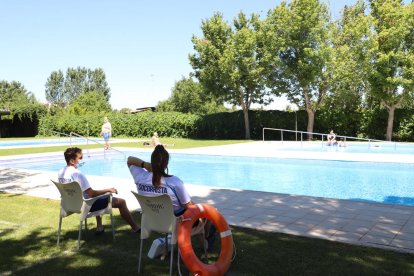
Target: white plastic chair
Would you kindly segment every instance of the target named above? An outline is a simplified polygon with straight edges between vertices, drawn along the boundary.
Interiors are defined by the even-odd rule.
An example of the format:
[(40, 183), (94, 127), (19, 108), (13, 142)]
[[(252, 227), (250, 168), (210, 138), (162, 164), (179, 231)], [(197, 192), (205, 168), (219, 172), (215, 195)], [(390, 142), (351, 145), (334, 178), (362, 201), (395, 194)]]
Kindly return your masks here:
[(170, 197), (168, 194), (164, 194), (157, 196), (146, 196), (140, 195), (133, 191), (132, 192), (137, 199), (140, 205), (142, 210), (141, 225), (140, 244), (138, 260), (138, 273), (140, 273), (143, 242), (143, 240), (149, 237), (152, 231), (154, 231), (165, 234), (171, 234), (171, 244), (170, 267), (170, 275), (172, 275), (173, 256), (174, 246), (177, 242), (177, 218), (175, 217), (172, 202)]
[[(62, 183), (56, 182), (52, 180), (55, 185), (59, 191), (61, 195), (61, 203), (59, 219), (59, 223), (57, 245), (59, 245), (62, 221), (63, 218), (75, 213), (80, 213), (80, 223), (79, 228), (78, 243), (77, 248), (79, 251), (82, 228), (83, 221), (85, 221), (85, 229), (87, 229), (87, 218), (93, 217), (100, 216), (104, 214), (110, 214), (111, 220), (113, 240), (115, 240), (114, 224), (113, 220), (112, 211), (112, 193), (107, 193), (93, 198), (87, 199), (83, 199), (83, 193), (80, 187), (79, 183), (75, 182), (66, 183)], [(109, 201), (107, 207), (103, 209), (92, 212), (90, 210), (92, 206), (95, 201), (101, 198), (106, 198), (109, 197)]]
[[(149, 237), (152, 231), (162, 233), (166, 235), (171, 234), (171, 244), (170, 267), (170, 275), (172, 275), (173, 255), (174, 247), (177, 243), (177, 224), (179, 220), (174, 214), (173, 204), (169, 195), (168, 194), (164, 194), (157, 196), (146, 196), (140, 195), (134, 191), (131, 191), (137, 199), (141, 207), (142, 212), (141, 223), (141, 228), (140, 245), (138, 259), (138, 273), (140, 273), (143, 242), (143, 240)], [(204, 249), (204, 253), (207, 254), (206, 247), (206, 242), (204, 239), (204, 226), (205, 222), (200, 222), (198, 226), (193, 228), (191, 235), (202, 235)], [(170, 240), (166, 238), (167, 242)], [(168, 249), (168, 244), (166, 244), (166, 245)], [(179, 254), (178, 256), (178, 262), (179, 260)]]

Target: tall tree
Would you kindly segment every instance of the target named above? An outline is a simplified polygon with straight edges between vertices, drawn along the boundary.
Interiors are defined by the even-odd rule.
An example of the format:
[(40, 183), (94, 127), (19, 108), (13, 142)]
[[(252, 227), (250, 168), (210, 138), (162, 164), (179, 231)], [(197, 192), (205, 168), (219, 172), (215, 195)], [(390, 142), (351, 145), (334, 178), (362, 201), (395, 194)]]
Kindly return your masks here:
[(340, 109), (344, 112), (354, 111), (362, 106), (364, 98), (368, 95), (369, 89), (368, 75), (370, 59), (368, 53), (372, 46), (370, 38), (371, 33), (370, 24), (370, 17), (365, 14), (366, 7), (364, 1), (360, 0), (353, 6), (345, 6), (341, 18), (336, 22), (332, 33), (333, 49), (333, 53), (329, 68), (331, 69), (330, 88), (328, 95), (331, 96), (327, 100), (335, 106), (331, 108)]
[(47, 80), (45, 87), (46, 96), (46, 100), (51, 103), (54, 103), (60, 106), (62, 106), (69, 101), (65, 92), (64, 87), (64, 81), (65, 81), (63, 73), (60, 69), (51, 73), (50, 77)]
[(94, 91), (88, 91), (78, 96), (74, 101), (68, 108), (69, 112), (77, 115), (81, 115), (93, 113), (100, 113), (104, 114), (107, 112), (111, 111), (111, 107), (107, 101), (103, 93)]
[(371, 64), (369, 79), (372, 88), (371, 92), (373, 97), (377, 99), (381, 102), (388, 112), (386, 135), (386, 140), (390, 141), (392, 138), (395, 109), (405, 104), (413, 103), (414, 77), (414, 45), (413, 41), (414, 31), (414, 3), (404, 5), (401, 0), (370, 0), (371, 14), (373, 18), (373, 45), (370, 56)]
[(93, 70), (88, 69), (88, 79), (86, 92), (90, 91), (94, 91), (99, 92), (103, 94), (107, 102), (109, 102), (110, 98), (110, 89), (106, 80), (106, 76), (104, 71), (100, 68), (97, 68)]
[[(329, 88), (329, 72), (327, 65), (331, 55), (331, 44), (329, 40), (330, 22), (327, 6), (318, 0), (294, 0), (289, 3), (283, 2), (277, 7), (269, 12), (268, 16), (265, 22), (266, 49), (268, 51), (265, 58), (270, 60), (272, 65), (268, 67), (270, 71), (268, 73), (268, 86), (277, 88), (277, 90), (285, 93), (289, 101), (306, 110), (308, 115), (307, 132), (313, 132), (315, 113), (319, 109), (325, 98)], [(307, 138), (312, 139), (313, 135), (309, 134)]]
[(194, 81), (191, 77), (187, 78), (183, 77), (180, 81), (176, 82), (172, 89), (172, 93), (170, 97), (165, 101), (159, 102), (157, 106), (157, 110), (162, 111), (175, 111), (185, 113), (202, 114), (206, 114), (225, 111), (226, 109), (220, 101), (213, 98), (205, 91), (202, 85), (198, 82)]
[(218, 13), (214, 14), (212, 18), (203, 21), (201, 27), (203, 34), (202, 38), (194, 36), (192, 40), (196, 53), (190, 56), (190, 63), (195, 71), (195, 75), (208, 92), (213, 94), (216, 98), (220, 98), (229, 103), (241, 107), (244, 115), (245, 131), (245, 138), (250, 140), (249, 114), (248, 112), (252, 103), (267, 104), (271, 101), (267, 96), (271, 93), (265, 86), (264, 66), (261, 62), (262, 45), (259, 34), (262, 25), (258, 15), (252, 14), (249, 18), (242, 12), (233, 20), (233, 29), (228, 23), (223, 20), (223, 16)]
[(4, 80), (0, 82), (0, 107), (15, 107), (19, 105), (24, 105), (28, 104), (37, 103), (33, 93), (29, 92), (21, 83), (16, 81), (8, 82)]
[(94, 91), (103, 95), (107, 102), (109, 102), (110, 96), (110, 90), (106, 81), (106, 77), (104, 71), (100, 68), (92, 70), (84, 67), (78, 67), (76, 68), (68, 68), (64, 78), (62, 70), (52, 72), (46, 83), (46, 98), (49, 102), (63, 106), (67, 106), (74, 102), (77, 97), (88, 92)]

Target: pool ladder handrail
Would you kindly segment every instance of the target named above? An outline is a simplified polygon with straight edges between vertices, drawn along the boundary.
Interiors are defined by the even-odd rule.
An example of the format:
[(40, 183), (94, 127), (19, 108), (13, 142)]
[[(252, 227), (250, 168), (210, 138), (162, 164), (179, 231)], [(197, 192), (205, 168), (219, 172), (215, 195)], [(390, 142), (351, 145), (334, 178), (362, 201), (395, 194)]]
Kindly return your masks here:
[[(74, 132), (70, 132), (70, 145), (72, 145), (72, 136), (78, 137), (81, 138), (86, 139), (86, 144), (87, 142), (86, 148), (88, 157), (90, 156), (89, 151), (89, 141), (91, 141), (100, 145), (104, 147), (106, 146), (104, 144), (99, 142), (95, 140)], [(124, 160), (126, 160), (126, 154), (123, 152), (112, 147), (111, 146), (111, 150), (113, 150), (123, 155), (124, 156)], [(106, 152), (105, 148), (103, 152), (104, 154), (104, 158), (106, 158)]]
[[(265, 140), (265, 130), (273, 130), (280, 131), (281, 133), (281, 141), (283, 145), (283, 132), (287, 132), (300, 133), (300, 137), (301, 147), (303, 144), (303, 134), (321, 135), (322, 145), (323, 148), (324, 144), (324, 138), (326, 135), (326, 141), (327, 139), (328, 134), (322, 133), (313, 132), (301, 131), (284, 129), (274, 128), (270, 128), (264, 127), (262, 130), (262, 137), (263, 143)], [(345, 144), (347, 139), (360, 140), (364, 141), (368, 141), (368, 147), (370, 150), (371, 146), (371, 142), (380, 142), (393, 143), (394, 145), (394, 150), (396, 150), (397, 142), (393, 141), (379, 140), (377, 139), (363, 138), (348, 136), (340, 135), (336, 135), (336, 137), (343, 138), (345, 138), (344, 139)], [(296, 138), (297, 140), (297, 135)]]
[(61, 136), (64, 136), (68, 138), (70, 142), (70, 135), (65, 133), (60, 132), (48, 129), (43, 129), (43, 136), (47, 137), (46, 136), (46, 132), (50, 132), (51, 134), (59, 137), (59, 139), (63, 137)]

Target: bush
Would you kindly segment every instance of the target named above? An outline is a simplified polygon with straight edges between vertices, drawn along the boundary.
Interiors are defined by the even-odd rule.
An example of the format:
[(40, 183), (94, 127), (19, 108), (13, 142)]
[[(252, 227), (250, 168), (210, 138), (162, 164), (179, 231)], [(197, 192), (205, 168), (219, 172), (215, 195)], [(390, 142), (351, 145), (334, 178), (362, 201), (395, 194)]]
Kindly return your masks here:
[[(107, 116), (112, 125), (114, 137), (120, 136), (137, 137), (150, 137), (156, 130), (161, 136), (176, 137), (193, 137), (196, 130), (195, 125), (200, 116), (174, 112), (156, 113), (151, 111), (134, 114), (110, 113)], [(85, 115), (79, 116), (71, 114), (66, 114), (59, 116), (45, 116), (40, 119), (39, 126), (41, 133), (46, 130), (51, 130), (68, 134), (74, 132), (84, 136), (99, 136), (103, 120), (102, 115)]]
[[(106, 115), (112, 124), (114, 137), (151, 137), (156, 130), (163, 137), (177, 137), (203, 139), (244, 139), (245, 135), (243, 111), (226, 112), (204, 115), (187, 114), (176, 112), (153, 112), (149, 111), (135, 114), (111, 113)], [(384, 139), (388, 113), (383, 109), (376, 109), (363, 112), (350, 112), (326, 110), (321, 110), (316, 113), (314, 132), (327, 133), (332, 129), (340, 135), (378, 139)], [(296, 112), (252, 110), (249, 112), (251, 139), (262, 140), (263, 127), (295, 130), (295, 122), (297, 122), (297, 130), (306, 132), (307, 122), (307, 111), (301, 110)], [(79, 116), (68, 114), (57, 116), (48, 115), (41, 118), (39, 124), (39, 133), (44, 134), (43, 130), (52, 130), (68, 134), (74, 132), (82, 135), (99, 136), (103, 119), (103, 115), (85, 115)], [(396, 110), (394, 126), (394, 139), (398, 141), (414, 141), (414, 110)], [(265, 140), (281, 140), (279, 131), (266, 131)], [(283, 140), (295, 140), (295, 133), (284, 133)]]

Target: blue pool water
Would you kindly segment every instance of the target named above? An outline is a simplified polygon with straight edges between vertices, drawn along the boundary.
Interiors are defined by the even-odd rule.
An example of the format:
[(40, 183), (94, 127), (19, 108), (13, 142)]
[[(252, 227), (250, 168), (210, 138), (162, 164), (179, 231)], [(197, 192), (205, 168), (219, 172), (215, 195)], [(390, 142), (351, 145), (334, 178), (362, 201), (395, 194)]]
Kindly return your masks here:
[[(71, 139), (67, 138), (60, 138), (58, 139), (43, 139), (23, 140), (8, 140), (4, 141), (0, 140), (0, 148), (3, 147), (24, 146), (34, 146), (50, 144), (69, 144)], [(84, 142), (85, 140), (86, 139), (78, 138), (72, 138), (72, 143)]]
[(339, 147), (338, 145), (332, 146), (327, 146), (326, 141), (325, 143), (319, 142), (306, 142), (301, 145), (299, 142), (293, 145), (286, 143), (286, 146), (281, 145), (280, 150), (287, 151), (310, 151), (333, 152), (363, 153), (378, 154), (414, 154), (414, 144), (410, 143), (403, 143), (383, 142), (371, 142), (370, 144), (366, 142), (350, 142), (346, 143), (346, 147)]
[[(344, 199), (349, 199), (408, 205), (414, 205), (414, 164), (357, 162), (317, 160), (265, 158), (197, 155), (183, 154), (171, 154), (169, 172), (180, 177), (185, 183), (198, 184), (219, 187), (237, 188), (250, 190)], [(93, 156), (89, 158), (84, 158), (85, 164), (79, 169), (88, 175), (107, 176), (119, 177), (132, 180), (124, 158), (120, 155), (107, 156), (104, 160), (101, 156)], [(35, 163), (18, 162), (7, 166), (57, 172), (65, 163), (62, 156), (57, 156), (52, 159), (48, 158)], [(126, 155), (135, 155), (146, 160), (150, 159), (150, 153), (130, 152)], [(0, 162), (0, 166), (5, 166), (4, 162)]]

